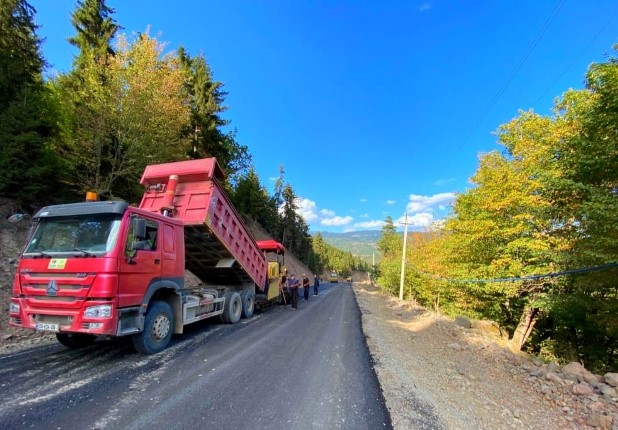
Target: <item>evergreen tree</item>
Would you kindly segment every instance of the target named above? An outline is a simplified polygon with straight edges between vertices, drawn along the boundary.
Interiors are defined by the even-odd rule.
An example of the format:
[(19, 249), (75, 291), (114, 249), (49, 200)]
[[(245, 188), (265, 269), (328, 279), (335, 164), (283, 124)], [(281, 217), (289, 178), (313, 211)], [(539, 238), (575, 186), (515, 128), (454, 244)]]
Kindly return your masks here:
[(388, 216), (382, 228), (382, 233), (378, 244), (378, 248), (382, 253), (383, 257), (378, 266), (378, 284), (385, 290), (395, 295), (399, 290), (401, 267), (402, 238), (397, 232), (392, 217)]
[(0, 31), (2, 35), (0, 39), (0, 109), (5, 110), (18, 98), (18, 94), (22, 93), (26, 87), (37, 87), (40, 83), (40, 76), (44, 65), (44, 61), (40, 53), (40, 40), (36, 34), (37, 27), (34, 23), (34, 16), (35, 10), (25, 0), (0, 0)]
[(251, 217), (261, 225), (266, 231), (275, 237), (278, 225), (278, 216), (276, 207), (273, 200), (268, 194), (267, 190), (261, 184), (255, 171), (252, 167), (247, 173), (239, 178), (231, 196), (232, 201), (237, 210), (243, 215)]
[(227, 109), (224, 105), (224, 101), (227, 94), (223, 89), (223, 82), (213, 80), (212, 71), (203, 55), (192, 58), (182, 47), (178, 50), (178, 57), (186, 74), (186, 82), (185, 86), (191, 111), (190, 125), (186, 131), (187, 136), (194, 142), (188, 155), (192, 158), (215, 157), (227, 176), (240, 174), (250, 167), (251, 158), (247, 147), (239, 144), (236, 140), (236, 130), (224, 133), (222, 128), (229, 125), (229, 121), (222, 118), (221, 114)]
[(50, 95), (46, 90), (42, 80), (42, 72), (44, 61), (40, 53), (40, 40), (36, 33), (37, 27), (34, 23), (34, 9), (24, 0), (0, 0), (0, 91), (0, 170), (0, 194), (28, 201), (39, 199), (46, 201), (53, 198), (57, 185), (58, 160), (49, 141), (54, 133), (55, 120), (52, 115)]
[(279, 165), (279, 169), (278, 170), (279, 174), (275, 182), (274, 190), (274, 194), (273, 196), (275, 200), (277, 207), (279, 207), (283, 204), (284, 200), (283, 193), (284, 189), (285, 181), (284, 182), (285, 169), (283, 165)]
[(402, 246), (401, 237), (397, 234), (395, 225), (391, 216), (387, 216), (385, 223), (382, 228), (382, 231), (380, 239), (378, 243), (378, 248), (382, 253), (385, 258), (397, 256), (401, 257), (401, 252)]
[(290, 185), (286, 184), (283, 189), (282, 198), (283, 196), (283, 202), (281, 208), (282, 229), (281, 240), (284, 246), (292, 251), (296, 249), (298, 236), (296, 227), (297, 223), (297, 213), (296, 196), (294, 191)]
[(75, 64), (78, 70), (82, 69), (92, 62), (96, 64), (107, 61), (108, 56), (114, 55), (114, 50), (112, 47), (112, 42), (117, 32), (120, 28), (116, 23), (111, 16), (115, 11), (107, 6), (105, 0), (79, 0), (76, 8), (71, 17), (71, 21), (78, 34), (68, 39), (70, 43), (78, 48), (79, 52), (75, 59)]

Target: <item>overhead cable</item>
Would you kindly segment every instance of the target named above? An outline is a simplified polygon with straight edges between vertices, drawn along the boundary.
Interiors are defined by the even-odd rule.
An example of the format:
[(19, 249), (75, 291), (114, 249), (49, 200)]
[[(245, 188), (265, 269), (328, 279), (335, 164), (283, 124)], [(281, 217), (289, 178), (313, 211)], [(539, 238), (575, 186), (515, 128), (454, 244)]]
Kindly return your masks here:
[(550, 278), (573, 275), (597, 271), (618, 267), (618, 262), (616, 262), (598, 266), (583, 268), (568, 270), (537, 275), (532, 275), (517, 277), (482, 279), (462, 279), (439, 277), (420, 271), (418, 273), (436, 280), (440, 280), (458, 283), (489, 283), (512, 282)]

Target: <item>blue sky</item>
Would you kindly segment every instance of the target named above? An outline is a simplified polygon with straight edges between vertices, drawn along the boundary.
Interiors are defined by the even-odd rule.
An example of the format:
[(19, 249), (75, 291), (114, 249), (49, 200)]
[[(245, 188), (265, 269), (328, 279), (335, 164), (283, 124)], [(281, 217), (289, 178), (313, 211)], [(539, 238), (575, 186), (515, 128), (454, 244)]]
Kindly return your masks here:
[[(525, 109), (549, 116), (555, 98), (570, 88), (582, 89), (588, 64), (606, 60), (618, 38), (618, 5), (615, 0), (551, 0), (424, 1), (228, 0), (214, 1), (108, 0), (107, 5), (115, 9), (114, 18), (127, 35), (148, 30), (172, 51), (182, 44), (193, 56), (203, 52), (217, 79), (223, 82), (227, 92), (225, 117), (236, 130), (239, 143), (247, 145), (262, 183), (271, 191), (280, 166), (284, 166), (286, 179), (299, 197), (299, 209), (313, 231), (340, 232), (380, 228), (387, 215), (401, 223), (406, 212), (412, 229), (422, 229), (446, 215), (455, 195), (470, 187), (469, 178), (476, 172), (479, 153), (500, 149), (492, 132)], [(66, 40), (75, 33), (69, 21), (76, 1), (31, 0), (44, 42), (43, 53), (50, 65), (47, 74), (68, 71), (75, 51)]]

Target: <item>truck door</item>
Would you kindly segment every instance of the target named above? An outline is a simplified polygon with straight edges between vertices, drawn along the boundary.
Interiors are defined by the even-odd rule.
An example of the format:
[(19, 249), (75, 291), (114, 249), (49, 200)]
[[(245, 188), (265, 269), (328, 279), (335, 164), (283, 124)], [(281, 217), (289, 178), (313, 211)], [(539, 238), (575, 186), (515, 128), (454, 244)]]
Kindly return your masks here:
[[(147, 289), (153, 279), (160, 277), (161, 273), (161, 249), (159, 237), (160, 227), (157, 221), (141, 217), (136, 215), (132, 215), (124, 249), (124, 257), (120, 261), (119, 294), (119, 307), (133, 306), (140, 304)], [(135, 226), (140, 219), (145, 221), (146, 226), (145, 237), (136, 237)]]

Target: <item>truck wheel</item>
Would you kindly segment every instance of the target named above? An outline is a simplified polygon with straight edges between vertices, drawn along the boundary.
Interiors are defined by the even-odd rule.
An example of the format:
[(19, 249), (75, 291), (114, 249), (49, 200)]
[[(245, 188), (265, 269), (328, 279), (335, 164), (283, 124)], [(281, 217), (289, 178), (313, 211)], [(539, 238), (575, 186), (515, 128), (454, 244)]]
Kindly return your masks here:
[(59, 343), (70, 349), (77, 349), (85, 347), (91, 344), (96, 340), (96, 336), (94, 335), (79, 333), (56, 333), (56, 337)]
[(234, 324), (240, 320), (242, 312), (242, 302), (240, 294), (237, 292), (225, 292), (225, 306), (224, 311), (222, 315), (222, 319), (224, 323)]
[(161, 301), (155, 301), (150, 305), (145, 318), (143, 331), (132, 336), (133, 344), (136, 350), (141, 353), (147, 355), (156, 353), (161, 351), (167, 347), (172, 337), (174, 321), (173, 314), (170, 306), (167, 302)]
[(243, 292), (242, 297), (242, 316), (248, 319), (252, 317), (254, 313), (255, 307), (255, 293), (253, 289), (248, 289)]

